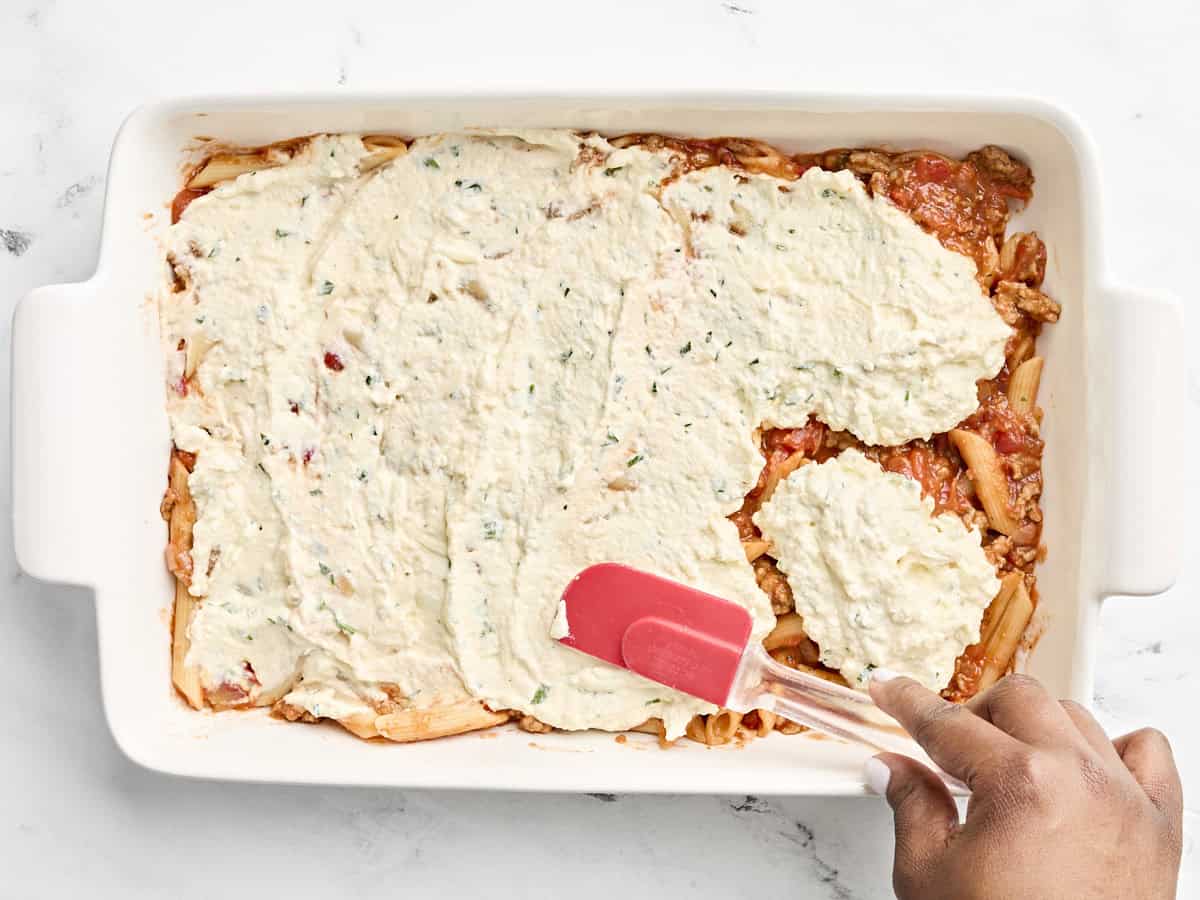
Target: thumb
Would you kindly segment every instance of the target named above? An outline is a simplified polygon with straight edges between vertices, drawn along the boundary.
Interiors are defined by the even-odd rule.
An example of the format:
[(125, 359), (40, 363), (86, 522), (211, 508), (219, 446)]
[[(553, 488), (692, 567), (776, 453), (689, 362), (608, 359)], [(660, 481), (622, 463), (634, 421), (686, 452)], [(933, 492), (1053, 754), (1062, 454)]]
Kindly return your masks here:
[(915, 760), (899, 754), (883, 753), (867, 761), (864, 773), (869, 787), (877, 793), (882, 793), (893, 811), (895, 824), (895, 850), (894, 879), (896, 884), (921, 885), (930, 874), (959, 826), (958, 812), (953, 799), (943, 783), (933, 771)]

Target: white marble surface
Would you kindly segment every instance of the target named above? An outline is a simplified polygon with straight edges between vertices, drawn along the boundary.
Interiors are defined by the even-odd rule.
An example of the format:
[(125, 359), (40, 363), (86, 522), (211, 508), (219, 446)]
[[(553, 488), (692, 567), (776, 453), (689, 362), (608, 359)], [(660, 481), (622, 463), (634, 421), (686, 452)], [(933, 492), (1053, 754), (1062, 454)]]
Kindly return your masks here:
[[(610, 0), (606, 4), (457, 2), (132, 2), (0, 0), (0, 296), (4, 354), (8, 354), (10, 309), (24, 292), (46, 282), (86, 279), (94, 269), (108, 147), (124, 114), (147, 99), (181, 93), (320, 88), (520, 87), (669, 88), (784, 86), (800, 89), (999, 91), (1042, 96), (1074, 110), (1099, 142), (1112, 273), (1134, 284), (1192, 294), (1200, 200), (1194, 187), (1200, 131), (1193, 92), (1200, 79), (1200, 7), (1189, 0), (1126, 2), (1018, 0), (1004, 4), (795, 3), (788, 0)], [(392, 895), (542, 895), (554, 883), (581, 897), (678, 894), (701, 886), (735, 897), (759, 886), (782, 896), (862, 898), (890, 897), (891, 819), (878, 801), (716, 798), (544, 797), (231, 786), (174, 780), (142, 771), (119, 755), (98, 707), (95, 621), (87, 592), (36, 583), (16, 573), (11, 550), (7, 457), (0, 485), (0, 680), (6, 699), (0, 731), (0, 897), (63, 897), (75, 886), (96, 897), (209, 897), (224, 887), (266, 887), (293, 898)], [(1200, 728), (1195, 717), (1195, 649), (1200, 643), (1200, 568), (1188, 561), (1178, 586), (1163, 598), (1113, 601), (1105, 609), (1096, 702), (1105, 723), (1116, 731), (1152, 723), (1170, 734), (1189, 787), (1200, 777)], [(1199, 801), (1190, 797), (1181, 898), (1200, 895)], [(1179, 491), (1200, 506), (1200, 476), (1180, 456)], [(1195, 440), (1200, 362), (1189, 370), (1188, 431)], [(0, 365), (0, 420), (8, 430), (8, 364)], [(1194, 314), (1187, 327), (1194, 344), (1200, 326)]]

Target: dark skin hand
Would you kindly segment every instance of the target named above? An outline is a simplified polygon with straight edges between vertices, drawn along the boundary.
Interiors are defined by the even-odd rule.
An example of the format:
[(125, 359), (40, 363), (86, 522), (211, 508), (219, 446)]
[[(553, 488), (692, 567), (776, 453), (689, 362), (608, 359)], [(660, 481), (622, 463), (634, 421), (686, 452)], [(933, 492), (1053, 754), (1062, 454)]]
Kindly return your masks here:
[(871, 682), (870, 691), (877, 704), (901, 723), (942, 769), (966, 782), (973, 792), (962, 823), (950, 794), (933, 772), (913, 759), (885, 753), (868, 762), (867, 782), (884, 791), (895, 818), (896, 842), (893, 883), (900, 900), (1058, 900), (1166, 900), (1175, 896), (1182, 846), (1182, 788), (1169, 743), (1160, 732), (1145, 728), (1111, 741), (1093, 716), (1077, 703), (1055, 700), (1034, 678), (1012, 674), (964, 705), (950, 704), (911, 679), (885, 673)]

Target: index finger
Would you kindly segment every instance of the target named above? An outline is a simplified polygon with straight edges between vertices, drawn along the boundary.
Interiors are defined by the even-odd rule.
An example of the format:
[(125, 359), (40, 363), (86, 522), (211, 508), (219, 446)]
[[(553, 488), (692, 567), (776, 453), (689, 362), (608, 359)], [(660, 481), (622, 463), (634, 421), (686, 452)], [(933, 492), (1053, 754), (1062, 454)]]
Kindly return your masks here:
[(939, 767), (974, 788), (974, 782), (993, 759), (1020, 746), (1016, 740), (963, 706), (945, 700), (913, 680), (903, 676), (880, 677), (877, 669), (868, 687), (872, 697), (881, 709), (896, 719)]

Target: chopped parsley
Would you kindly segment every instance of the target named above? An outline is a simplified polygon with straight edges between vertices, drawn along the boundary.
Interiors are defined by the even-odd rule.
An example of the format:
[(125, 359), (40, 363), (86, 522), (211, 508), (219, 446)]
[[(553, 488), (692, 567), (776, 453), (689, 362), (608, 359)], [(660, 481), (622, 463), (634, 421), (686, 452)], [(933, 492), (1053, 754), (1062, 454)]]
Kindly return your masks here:
[(321, 575), (325, 576), (329, 576), (331, 574), (331, 570), (323, 561), (318, 563), (319, 570)]
[(625, 166), (615, 166), (617, 167), (604, 168), (604, 175), (608, 177), (613, 177), (617, 172), (622, 170)]
[(569, 348), (569, 349), (563, 352), (559, 356), (559, 358), (562, 363), (565, 363), (569, 361), (573, 355), (573, 348)]
[(275, 228), (275, 237), (278, 239), (282, 239), (290, 236), (291, 232), (279, 228)]
[(427, 157), (423, 163), (426, 168), (436, 169), (440, 169), (439, 163), (431, 157)]
[(610, 431), (607, 432), (606, 439), (603, 446), (607, 446), (617, 444), (620, 440)]
[(627, 468), (631, 468), (643, 460), (644, 456), (641, 454), (636, 454), (628, 460), (626, 464)]
[(756, 357), (756, 358), (752, 359), (748, 364), (750, 366), (754, 366), (759, 364), (760, 363), (760, 359)]
[(681, 347), (679, 351), (680, 355), (685, 355), (691, 352), (692, 348), (692, 344), (689, 340), (686, 344)]
[(499, 533), (499, 526), (497, 522), (493, 520), (485, 520), (483, 523), (483, 534), (485, 540), (497, 540)]
[(328, 280), (324, 280), (318, 290), (318, 294), (322, 296), (326, 296), (332, 293), (335, 287), (334, 283)]
[(546, 698), (550, 689), (546, 685), (542, 684), (538, 688), (533, 695), (531, 699), (531, 704), (541, 704)]

